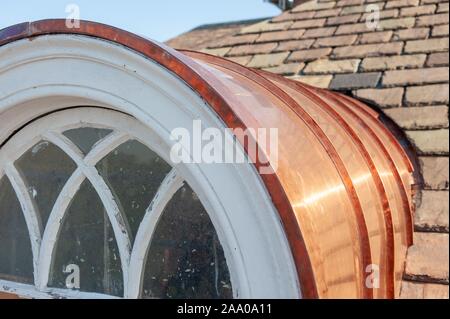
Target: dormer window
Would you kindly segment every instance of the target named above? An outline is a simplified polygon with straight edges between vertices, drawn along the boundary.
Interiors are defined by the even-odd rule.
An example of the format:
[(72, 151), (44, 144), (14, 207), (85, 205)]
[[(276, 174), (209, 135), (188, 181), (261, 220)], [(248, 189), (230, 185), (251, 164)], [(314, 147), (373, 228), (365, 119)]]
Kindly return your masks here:
[[(117, 112), (83, 108), (46, 116), (27, 126), (5, 145), (5, 155), (10, 161), (0, 169), (0, 279), (25, 284), (37, 283), (50, 289), (59, 289), (64, 297), (64, 291), (74, 288), (87, 295), (96, 294), (123, 298), (128, 285), (140, 287), (139, 296), (143, 298), (231, 298), (233, 294), (229, 271), (221, 244), (210, 218), (199, 197), (178, 171), (172, 167), (148, 145), (144, 144), (145, 138), (131, 132), (129, 127), (125, 133), (119, 128), (128, 126), (139, 127), (131, 120)], [(91, 117), (109, 118), (110, 126), (80, 119)], [(129, 282), (129, 265), (131, 261), (141, 272), (130, 276), (139, 282)], [(17, 152), (9, 151), (13, 147)]]
[[(64, 20), (46, 20), (12, 27), (0, 32), (0, 295), (28, 298), (392, 298), (399, 295), (407, 248), (412, 244), (413, 216), (412, 188), (414, 167), (398, 138), (384, 125), (379, 113), (355, 99), (243, 66), (227, 60), (198, 52), (180, 52), (116, 28), (91, 22), (80, 22), (80, 29), (67, 28)], [(174, 132), (182, 131), (201, 144), (204, 134), (197, 134), (197, 126), (203, 132), (220, 132), (234, 147), (236, 161), (203, 161), (202, 154), (181, 143), (187, 155), (181, 162), (172, 159), (174, 146), (180, 146)], [(276, 133), (276, 143), (264, 148), (271, 131)], [(227, 159), (227, 148), (217, 148), (217, 158)]]

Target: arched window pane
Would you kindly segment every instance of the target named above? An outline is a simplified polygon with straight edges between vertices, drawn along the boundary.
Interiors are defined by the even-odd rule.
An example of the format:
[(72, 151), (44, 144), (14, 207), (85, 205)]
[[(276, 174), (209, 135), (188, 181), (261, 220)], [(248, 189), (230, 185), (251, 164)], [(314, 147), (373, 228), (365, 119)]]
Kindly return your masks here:
[(60, 149), (56, 146), (46, 141), (42, 141), (33, 147), (18, 159), (15, 164), (24, 179), (28, 189), (29, 193), (34, 200), (36, 204), (42, 221), (42, 225), (45, 227), (54, 204), (65, 184), (76, 168), (76, 164)]
[(71, 284), (75, 283), (76, 279), (69, 277), (68, 267), (79, 267), (80, 273), (80, 290), (88, 292), (94, 292), (118, 296), (123, 296), (123, 278), (119, 253), (113, 230), (101, 201), (95, 190), (89, 182), (85, 181), (71, 203), (62, 226), (54, 253), (49, 286), (59, 288), (71, 288)]
[(112, 130), (106, 129), (83, 127), (84, 128), (79, 128), (65, 131), (63, 134), (68, 138), (86, 155), (90, 152), (95, 144), (100, 141), (111, 133), (112, 133)]
[(131, 140), (123, 144), (117, 148), (97, 164), (97, 169), (115, 195), (119, 202), (128, 222), (133, 241), (147, 209), (166, 175), (170, 172), (171, 166), (155, 153), (144, 145), (135, 140)]
[(174, 196), (165, 209), (158, 223), (148, 252), (142, 288), (142, 298), (173, 298), (177, 299), (192, 298), (233, 298), (229, 272), (222, 247), (218, 239), (213, 225), (199, 199), (189, 186), (185, 185)]
[(30, 239), (25, 219), (20, 204), (12, 187), (8, 179), (4, 176), (0, 181), (0, 279), (24, 283), (33, 283), (33, 258)]

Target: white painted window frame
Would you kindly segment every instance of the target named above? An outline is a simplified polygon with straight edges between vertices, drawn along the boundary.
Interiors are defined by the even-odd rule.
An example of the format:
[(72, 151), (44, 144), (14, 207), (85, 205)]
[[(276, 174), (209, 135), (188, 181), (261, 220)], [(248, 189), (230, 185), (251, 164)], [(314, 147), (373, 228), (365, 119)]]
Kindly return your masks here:
[[(131, 140), (140, 140), (139, 136), (132, 135), (137, 124), (125, 116), (110, 110), (86, 108), (79, 108), (52, 114), (31, 124), (16, 135), (0, 152), (0, 177), (3, 170), (6, 176), (10, 180), (23, 211), (32, 243), (33, 263), (35, 278), (35, 288), (27, 287), (31, 291), (36, 290), (40, 292), (53, 291), (48, 285), (52, 259), (64, 219), (70, 204), (84, 181), (88, 180), (96, 191), (106, 211), (116, 239), (121, 260), (124, 286), (124, 297), (129, 296), (129, 289), (133, 290), (133, 295), (138, 296), (140, 292), (147, 252), (158, 221), (165, 207), (177, 190), (183, 186), (184, 181), (174, 168), (172, 169), (164, 180), (146, 211), (143, 221), (138, 230), (134, 246), (131, 248), (131, 240), (124, 212), (121, 212), (112, 192), (95, 167), (98, 162), (122, 144)], [(78, 166), (69, 178), (56, 200), (44, 230), (33, 201), (28, 191), (28, 187), (13, 163), (27, 151), (30, 144), (28, 138), (35, 142), (49, 142), (61, 149)], [(86, 155), (62, 133), (72, 128), (95, 127), (108, 128), (113, 132), (95, 144), (91, 151)], [(102, 118), (102, 124), (96, 123), (90, 119)], [(121, 131), (122, 127), (127, 127), (127, 134)], [(61, 294), (64, 290), (59, 288), (57, 293)], [(146, 145), (153, 149), (155, 145)], [(108, 126), (104, 123), (108, 123), (115, 126)], [(11, 143), (15, 147), (8, 147)], [(23, 291), (25, 285), (21, 285)]]
[[(184, 83), (168, 71), (144, 57), (116, 44), (83, 36), (67, 35), (50, 35), (36, 38), (32, 41), (22, 40), (0, 47), (0, 146), (20, 128), (38, 117), (64, 108), (88, 105), (116, 110), (131, 116), (138, 136), (164, 159), (169, 162), (169, 151), (174, 142), (169, 139), (169, 134), (172, 129), (179, 127), (189, 128), (194, 119), (200, 119), (205, 127), (226, 128), (214, 112)], [(209, 214), (223, 246), (236, 298), (301, 298), (294, 262), (279, 217), (255, 168), (249, 164), (210, 165), (201, 163), (176, 166), (176, 170), (195, 190)], [(133, 278), (134, 285), (129, 285), (125, 298), (138, 298), (139, 282)], [(53, 295), (51, 290), (43, 291), (43, 275), (36, 273), (38, 292)], [(132, 262), (133, 258), (142, 258), (142, 252), (131, 253), (129, 269), (140, 267)], [(21, 148), (28, 149), (39, 139), (31, 135)], [(0, 291), (10, 291), (15, 289), (0, 281)], [(5, 153), (4, 149), (16, 143), (6, 143), (0, 153)], [(150, 234), (141, 232), (138, 237), (144, 239)], [(23, 288), (18, 287), (15, 291), (24, 296)], [(93, 295), (76, 293), (77, 297), (88, 297)], [(102, 120), (96, 117), (96, 124), (101, 124)], [(145, 220), (150, 224), (155, 222), (149, 218)], [(72, 291), (65, 297), (73, 297)], [(125, 126), (124, 133), (130, 134)]]

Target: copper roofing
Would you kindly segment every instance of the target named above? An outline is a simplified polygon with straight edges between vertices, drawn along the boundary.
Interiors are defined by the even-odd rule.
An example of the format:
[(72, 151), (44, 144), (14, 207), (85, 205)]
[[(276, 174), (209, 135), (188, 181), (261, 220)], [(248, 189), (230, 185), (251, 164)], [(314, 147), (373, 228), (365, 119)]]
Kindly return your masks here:
[[(253, 70), (226, 60), (197, 52), (178, 52), (165, 46), (116, 28), (96, 23), (83, 21), (78, 29), (67, 29), (64, 20), (46, 20), (17, 25), (0, 31), (0, 45), (23, 39), (52, 34), (77, 34), (115, 42), (148, 57), (173, 73), (199, 94), (229, 128), (279, 128), (279, 165), (274, 174), (262, 174), (261, 177), (283, 223), (296, 265), (303, 296), (307, 298), (388, 298), (398, 296), (407, 247), (412, 244), (412, 203), (413, 165), (397, 139), (379, 118), (379, 114), (362, 103), (342, 95), (296, 82), (265, 72)], [(366, 283), (373, 264), (380, 266), (380, 289), (374, 289)], [(256, 168), (262, 166), (261, 159), (256, 159)]]
[[(417, 173), (424, 174), (416, 197), (417, 211), (415, 222), (415, 246), (409, 250), (402, 291), (402, 296), (406, 298), (449, 298), (449, 292), (449, 153), (449, 118), (448, 114), (449, 96), (449, 0), (307, 0), (298, 6), (264, 22), (245, 27), (234, 35), (212, 42), (207, 46), (196, 46), (191, 49), (204, 51), (252, 67), (279, 74), (303, 83), (341, 91), (382, 110), (384, 123), (395, 122), (405, 139), (410, 141), (419, 157), (415, 164)], [(374, 9), (379, 9), (379, 24), (367, 24)]]

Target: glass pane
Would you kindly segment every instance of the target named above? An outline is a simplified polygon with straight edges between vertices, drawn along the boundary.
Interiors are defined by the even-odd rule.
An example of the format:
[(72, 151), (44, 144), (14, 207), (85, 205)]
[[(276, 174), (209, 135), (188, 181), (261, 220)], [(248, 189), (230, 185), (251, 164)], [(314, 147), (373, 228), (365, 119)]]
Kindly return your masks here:
[(24, 179), (30, 194), (34, 199), (42, 221), (42, 225), (45, 227), (54, 204), (63, 187), (76, 168), (76, 164), (60, 149), (56, 146), (46, 141), (37, 144), (23, 155), (15, 164)]
[(20, 204), (12, 187), (8, 179), (4, 176), (0, 181), (0, 279), (23, 283), (33, 283), (33, 259), (30, 239), (25, 219)]
[(189, 186), (185, 185), (175, 195), (167, 206), (158, 224), (149, 249), (145, 270), (142, 291), (142, 298), (172, 298), (177, 299), (196, 298), (233, 298), (229, 272), (222, 247), (218, 239), (213, 225), (207, 213), (196, 195)]
[(166, 175), (170, 172), (171, 166), (156, 154), (144, 145), (135, 140), (131, 140), (118, 147), (101, 161), (97, 164), (97, 169), (101, 175), (110, 187), (121, 206), (130, 227), (131, 235), (133, 241), (147, 209)]
[(86, 156), (90, 152), (95, 144), (100, 141), (111, 133), (113, 130), (96, 128), (85, 127), (83, 128), (79, 128), (66, 131), (62, 134), (69, 138)]
[[(85, 181), (71, 203), (62, 225), (55, 250), (53, 263), (50, 275), (50, 286), (60, 288), (77, 288), (86, 292), (94, 292), (118, 296), (123, 296), (123, 278), (119, 253), (112, 227), (100, 199), (95, 190), (89, 182)], [(77, 280), (73, 275), (76, 267), (80, 270), (79, 282), (80, 286), (76, 286)]]

